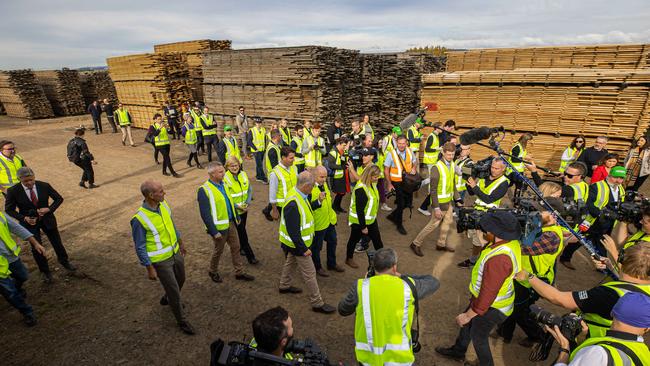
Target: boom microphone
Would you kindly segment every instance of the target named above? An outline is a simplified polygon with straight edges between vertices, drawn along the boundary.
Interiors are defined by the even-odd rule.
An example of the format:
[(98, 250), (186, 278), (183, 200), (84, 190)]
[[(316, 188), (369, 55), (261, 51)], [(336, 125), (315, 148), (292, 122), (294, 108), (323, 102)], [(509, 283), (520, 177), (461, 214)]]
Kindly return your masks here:
[(500, 132), (504, 132), (505, 130), (503, 126), (497, 127), (490, 127), (482, 126), (482, 127), (470, 129), (470, 130), (460, 135), (460, 143), (463, 145), (470, 145), (489, 138), (493, 135)]

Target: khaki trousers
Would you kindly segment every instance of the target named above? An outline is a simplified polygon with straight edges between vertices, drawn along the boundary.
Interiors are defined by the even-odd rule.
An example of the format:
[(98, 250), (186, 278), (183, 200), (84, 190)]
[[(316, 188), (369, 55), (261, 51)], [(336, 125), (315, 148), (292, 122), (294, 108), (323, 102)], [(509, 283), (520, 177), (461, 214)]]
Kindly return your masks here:
[(125, 143), (128, 136), (129, 143), (130, 145), (134, 145), (131, 132), (131, 126), (129, 125), (123, 125), (125, 126), (120, 126), (120, 129), (122, 133), (122, 142)]
[(453, 224), (453, 208), (452, 204), (448, 204), (446, 211), (442, 211), (444, 215), (441, 220), (438, 220), (433, 213), (430, 217), (430, 221), (428, 223), (419, 233), (413, 241), (416, 246), (421, 246), (426, 237), (437, 228), (440, 226), (440, 233), (438, 239), (437, 246), (441, 247), (445, 247), (448, 245), (446, 243), (448, 234), (450, 229)]
[(217, 273), (221, 256), (224, 250), (225, 244), (228, 243), (230, 249), (234, 271), (236, 275), (244, 273), (244, 269), (241, 257), (239, 252), (240, 250), (240, 245), (236, 226), (235, 222), (231, 221), (229, 223), (229, 227), (226, 234), (222, 233), (221, 237), (218, 239), (213, 238), (215, 248), (210, 265), (210, 272)]
[(282, 269), (279, 288), (284, 289), (291, 287), (292, 275), (293, 269), (298, 269), (307, 287), (310, 301), (312, 307), (320, 307), (325, 303), (322, 299), (317, 281), (315, 267), (311, 257), (309, 256), (296, 256), (290, 253), (287, 253), (284, 265)]

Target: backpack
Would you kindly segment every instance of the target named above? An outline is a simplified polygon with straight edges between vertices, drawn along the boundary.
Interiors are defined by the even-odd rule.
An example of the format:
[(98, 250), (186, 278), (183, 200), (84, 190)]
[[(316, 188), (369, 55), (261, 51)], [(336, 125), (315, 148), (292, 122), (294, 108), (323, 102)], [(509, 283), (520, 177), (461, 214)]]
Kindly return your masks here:
[(73, 137), (69, 142), (67, 146), (67, 156), (69, 161), (71, 162), (75, 162), (79, 160), (80, 160), (80, 151), (79, 146), (76, 141)]

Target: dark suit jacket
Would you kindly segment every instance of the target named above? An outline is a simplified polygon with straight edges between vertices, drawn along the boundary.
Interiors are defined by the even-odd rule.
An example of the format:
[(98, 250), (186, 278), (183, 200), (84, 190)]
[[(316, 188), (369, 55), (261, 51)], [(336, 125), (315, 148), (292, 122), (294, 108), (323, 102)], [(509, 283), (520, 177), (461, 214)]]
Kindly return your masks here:
[[(35, 185), (38, 201), (38, 206), (34, 205), (29, 197), (20, 183), (10, 187), (7, 191), (5, 199), (5, 212), (20, 222), (22, 226), (28, 229), (34, 229), (41, 226), (47, 229), (54, 229), (58, 226), (53, 212), (62, 204), (63, 200), (62, 196), (48, 183), (36, 180)], [(37, 216), (35, 211), (39, 208), (47, 208), (51, 211), (39, 219), (36, 226), (29, 225), (23, 220), (27, 216)], [(52, 202), (50, 205), (50, 198)]]

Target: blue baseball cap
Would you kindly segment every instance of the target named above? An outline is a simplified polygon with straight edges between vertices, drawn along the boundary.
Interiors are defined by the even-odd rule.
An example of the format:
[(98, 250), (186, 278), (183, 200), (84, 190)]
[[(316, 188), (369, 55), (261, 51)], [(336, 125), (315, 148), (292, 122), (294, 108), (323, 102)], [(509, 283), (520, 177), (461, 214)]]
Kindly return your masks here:
[(650, 296), (641, 293), (633, 292), (629, 292), (620, 298), (612, 310), (612, 317), (623, 323), (634, 327), (643, 328), (650, 328)]

